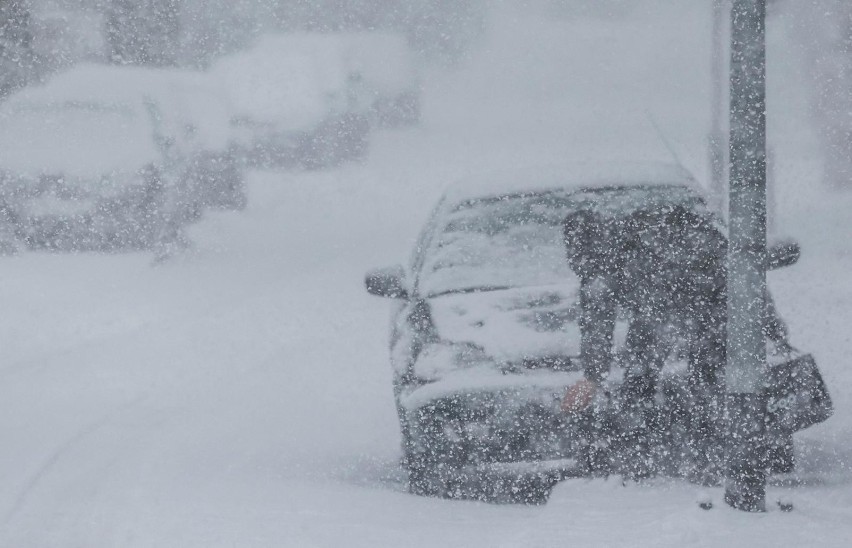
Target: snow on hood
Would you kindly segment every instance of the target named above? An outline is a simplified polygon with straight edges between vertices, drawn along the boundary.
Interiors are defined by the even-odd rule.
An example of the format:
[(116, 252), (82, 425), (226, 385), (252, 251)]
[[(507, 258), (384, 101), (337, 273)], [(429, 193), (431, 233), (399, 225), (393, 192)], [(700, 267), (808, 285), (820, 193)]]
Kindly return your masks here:
[(504, 374), (491, 368), (478, 367), (452, 374), (404, 393), (400, 397), (400, 403), (406, 410), (411, 411), (440, 399), (462, 395), (468, 403), (474, 404), (481, 398), (486, 399), (493, 394), (501, 394), (505, 404), (538, 400), (553, 407), (554, 411), (558, 410), (560, 400), (566, 388), (579, 380), (583, 376), (581, 371), (564, 372), (542, 371), (529, 371), (522, 374)]
[(486, 354), (498, 362), (518, 363), (531, 359), (551, 357), (575, 357), (579, 355), (580, 343), (580, 330), (577, 322), (579, 307), (578, 302), (579, 280), (573, 279), (564, 284), (459, 294), (450, 294), (430, 299), (432, 318), (439, 335), (443, 339), (455, 342), (470, 343), (482, 348)]

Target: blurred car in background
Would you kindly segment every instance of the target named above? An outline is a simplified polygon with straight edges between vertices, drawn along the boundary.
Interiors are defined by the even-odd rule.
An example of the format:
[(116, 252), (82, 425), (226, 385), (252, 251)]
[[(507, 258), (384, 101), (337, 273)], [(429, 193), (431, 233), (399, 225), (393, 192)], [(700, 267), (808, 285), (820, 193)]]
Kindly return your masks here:
[(12, 234), (17, 245), (35, 249), (112, 251), (147, 248), (180, 240), (182, 226), (197, 219), (206, 207), (242, 208), (245, 204), (243, 180), (229, 143), (227, 106), (198, 74), (157, 69), (90, 65), (80, 65), (51, 79), (45, 85), (24, 89), (0, 104), (0, 215), (6, 239)]
[[(563, 223), (570, 213), (589, 212), (616, 223), (639, 216), (662, 220), (655, 230), (641, 236), (647, 246), (670, 262), (659, 262), (659, 276), (666, 276), (666, 265), (694, 264), (693, 252), (708, 260), (725, 256), (724, 249), (700, 249), (706, 234), (683, 235), (682, 228), (665, 225), (666, 213), (682, 207), (704, 220), (722, 245), (727, 231), (707, 205), (691, 175), (676, 165), (602, 164), (501, 173), (466, 180), (447, 189), (421, 233), (409, 264), (372, 271), (365, 277), (368, 293), (394, 299), (390, 344), (393, 384), (411, 492), (426, 495), (540, 502), (557, 479), (572, 475), (614, 473), (604, 461), (591, 461), (587, 418), (563, 412), (560, 405), (567, 388), (582, 378), (579, 276), (570, 269), (565, 247), (580, 244), (563, 239)], [(705, 342), (695, 335), (698, 319), (719, 312), (710, 301), (673, 316), (665, 334), (666, 359), (658, 389), (659, 473), (682, 477), (702, 470), (715, 447), (710, 440), (696, 441), (698, 409), (713, 410), (690, 377), (693, 357), (708, 356), (709, 367), (717, 367), (719, 353), (699, 353)], [(828, 418), (832, 405), (812, 358), (766, 335), (772, 376), (767, 382), (773, 417), (769, 431), (778, 452), (787, 456), (778, 469), (792, 468), (792, 432)], [(629, 318), (623, 310), (616, 318), (614, 364), (607, 391), (616, 395), (625, 366), (642, 343), (627, 336)], [(798, 246), (770, 248), (770, 269), (786, 266), (798, 259)], [(616, 437), (620, 420), (631, 419), (615, 409), (591, 418), (612, 426)], [(689, 285), (699, 279), (677, 279)], [(712, 343), (725, 344), (723, 335)]]
[(483, 0), (434, 0), (427, 2), (415, 0), (396, 0), (399, 4), (399, 10), (402, 15), (399, 27), (406, 32), (409, 43), (418, 54), (428, 59), (446, 64), (456, 64), (484, 34), (488, 3)]
[(420, 121), (421, 113), (421, 83), (416, 61), (404, 35), (400, 33), (384, 32), (360, 32), (344, 34), (340, 38), (345, 44), (350, 70), (361, 78), (365, 99), (371, 108), (372, 118), (377, 125), (387, 127), (400, 127), (414, 125)]
[(204, 206), (227, 210), (243, 210), (247, 204), (244, 174), (245, 169), (231, 131), (230, 120), (233, 109), (220, 87), (214, 85), (207, 76), (201, 73), (183, 72), (169, 73), (168, 87), (164, 90), (164, 99), (174, 111), (173, 118), (180, 127), (174, 128), (180, 136), (180, 146), (185, 149), (190, 166), (187, 177), (193, 192)]
[(211, 66), (210, 73), (223, 87), (234, 108), (231, 123), (232, 131), (241, 153), (249, 164), (262, 166), (299, 165), (309, 168), (332, 166), (364, 157), (368, 152), (370, 125), (359, 76), (350, 70), (340, 41), (327, 39), (327, 35), (310, 33), (265, 34), (250, 49), (221, 58)]

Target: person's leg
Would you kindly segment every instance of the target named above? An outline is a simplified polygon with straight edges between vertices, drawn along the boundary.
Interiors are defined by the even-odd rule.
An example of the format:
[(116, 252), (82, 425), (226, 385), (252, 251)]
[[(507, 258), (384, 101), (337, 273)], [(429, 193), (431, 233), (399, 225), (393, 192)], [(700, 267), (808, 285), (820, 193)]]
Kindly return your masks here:
[(612, 415), (608, 405), (594, 405), (593, 401), (601, 389), (601, 384), (609, 373), (611, 360), (616, 306), (613, 290), (605, 277), (582, 279), (580, 295), (581, 315), (580, 321), (581, 335), (580, 353), (584, 371), (584, 378), (569, 388), (562, 401), (562, 409), (576, 418), (581, 430), (581, 440), (577, 457), (580, 464), (586, 468), (588, 473), (608, 475), (612, 473), (611, 464), (610, 439), (613, 429), (608, 418)]
[(580, 294), (581, 316), (580, 322), (581, 334), (581, 346), (580, 351), (586, 379), (598, 384), (608, 375), (612, 359), (613, 336), (615, 324), (615, 296), (609, 280), (603, 277), (597, 277), (582, 281)]
[(682, 419), (687, 428), (687, 452), (693, 461), (690, 473), (691, 479), (702, 484), (716, 484), (722, 472), (723, 448), (723, 436), (724, 369), (726, 357), (726, 310), (724, 299), (720, 297), (710, 300), (714, 305), (695, 306), (695, 324), (690, 339), (690, 355), (689, 402), (684, 408), (687, 415)]
[(618, 398), (619, 452), (619, 468), (626, 477), (638, 479), (657, 475), (661, 442), (659, 423), (660, 414), (655, 401), (659, 376), (665, 359), (662, 336), (663, 323), (662, 316), (656, 307), (643, 306), (634, 308), (628, 332), (627, 342), (629, 355), (623, 384)]
[(653, 402), (657, 389), (657, 383), (665, 358), (661, 334), (663, 323), (658, 314), (645, 306), (634, 311), (628, 330), (627, 339), (628, 356), (622, 393), (626, 400), (637, 402)]

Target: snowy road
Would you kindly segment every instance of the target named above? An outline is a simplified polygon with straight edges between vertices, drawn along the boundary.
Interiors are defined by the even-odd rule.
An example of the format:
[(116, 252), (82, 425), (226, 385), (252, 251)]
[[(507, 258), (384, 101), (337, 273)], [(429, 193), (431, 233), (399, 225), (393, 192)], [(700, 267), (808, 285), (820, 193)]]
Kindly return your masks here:
[(769, 37), (777, 49), (773, 90), (779, 117), (772, 129), (778, 164), (780, 218), (787, 232), (801, 237), (806, 252), (800, 265), (772, 276), (780, 309), (790, 322), (794, 343), (817, 354), (837, 407), (835, 418), (799, 436), (802, 487), (773, 484), (770, 495), (792, 498), (798, 509), (790, 514), (743, 515), (723, 507), (708, 513), (697, 508), (698, 488), (666, 480), (624, 487), (617, 480), (575, 481), (559, 485), (545, 507), (521, 507), (422, 499), (405, 494), (386, 348), (387, 304), (364, 293), (361, 279), (366, 269), (402, 261), (443, 184), (462, 173), (505, 166), (597, 157), (668, 159), (646, 118), (649, 111), (669, 135), (687, 167), (704, 179), (704, 132), (708, 124), (709, 10), (676, 0), (643, 0), (631, 14), (613, 22), (594, 19), (557, 21), (504, 8), (495, 15), (488, 38), (466, 67), (427, 79), (425, 121), (419, 130), (376, 133), (371, 156), (364, 164), (321, 173), (255, 172), (250, 179), (250, 205), (244, 213), (213, 214), (192, 230), (196, 249), (168, 264), (152, 267), (148, 255), (78, 256), (31, 254), (3, 259), (0, 273), (0, 547), (226, 546), (513, 546), (852, 545), (852, 371), (845, 365), (852, 350), (848, 327), (852, 322), (852, 243), (829, 234), (848, 233), (851, 196), (821, 196), (813, 141), (806, 129), (805, 93), (794, 50), (781, 20)]

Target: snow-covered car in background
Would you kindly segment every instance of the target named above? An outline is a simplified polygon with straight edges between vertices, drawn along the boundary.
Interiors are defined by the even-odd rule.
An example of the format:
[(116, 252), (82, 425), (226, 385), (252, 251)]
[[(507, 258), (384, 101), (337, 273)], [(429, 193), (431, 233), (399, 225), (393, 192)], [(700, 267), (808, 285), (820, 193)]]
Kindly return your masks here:
[(450, 64), (458, 62), (478, 39), (484, 35), (488, 2), (481, 0), (434, 0), (427, 2), (416, 0), (401, 0), (398, 11), (404, 14), (401, 27), (405, 30), (409, 42), (420, 55), (432, 60)]
[(345, 42), (350, 70), (360, 78), (362, 87), (370, 106), (373, 120), (380, 126), (391, 127), (409, 126), (419, 122), (421, 115), (421, 85), (416, 61), (404, 35), (400, 33), (382, 32), (361, 32), (341, 35), (341, 39)]
[[(413, 493), (443, 496), (508, 497), (512, 500), (539, 501), (560, 477), (590, 473), (588, 436), (585, 423), (559, 407), (566, 388), (581, 380), (579, 306), (580, 281), (567, 262), (562, 225), (569, 214), (588, 210), (615, 220), (636, 214), (666, 212), (676, 206), (686, 208), (716, 227), (724, 245), (724, 225), (707, 207), (692, 177), (676, 165), (626, 165), (570, 166), (549, 170), (522, 171), (470, 179), (447, 189), (418, 240), (410, 264), (369, 272), (365, 282), (369, 293), (394, 299), (390, 348), (394, 390), (410, 484)], [(812, 359), (784, 345), (769, 352), (773, 375), (770, 385), (776, 446), (789, 454), (792, 432), (827, 418), (832, 406)], [(701, 447), (689, 446), (690, 432), (698, 429), (689, 413), (697, 401), (690, 384), (688, 325), (671, 324), (664, 347), (669, 349), (659, 389), (665, 437), (664, 474), (677, 476), (688, 475)], [(624, 365), (632, 343), (626, 336), (628, 317), (621, 312), (616, 323), (615, 365)], [(792, 264), (798, 256), (796, 246), (772, 248), (773, 268)], [(615, 366), (607, 382), (615, 393), (623, 371)], [(650, 242), (664, 253), (669, 242), (661, 237)], [(801, 375), (791, 374), (790, 367), (802, 367)], [(696, 318), (707, 310), (693, 310)]]
[(362, 104), (358, 77), (349, 70), (340, 42), (320, 34), (292, 33), (264, 35), (250, 49), (221, 58), (210, 69), (211, 76), (222, 84), (234, 108), (231, 120), (231, 129), (241, 152), (250, 164), (267, 165), (300, 165), (310, 168), (329, 166), (364, 157), (368, 151), (370, 126), (366, 104)]
[(230, 121), (232, 110), (227, 98), (218, 86), (211, 85), (209, 78), (199, 73), (173, 72), (164, 100), (175, 110), (173, 118), (181, 126), (176, 128), (190, 164), (188, 178), (193, 192), (204, 206), (227, 210), (243, 210), (247, 204), (244, 168), (231, 132)]
[(213, 108), (218, 103), (192, 74), (154, 69), (83, 65), (57, 75), (44, 85), (25, 89), (0, 104), (0, 203), (5, 236), (13, 235), (18, 245), (59, 250), (120, 250), (146, 248), (179, 240), (182, 226), (198, 218), (206, 206), (241, 208), (245, 203), (242, 175), (228, 145), (227, 108)]

